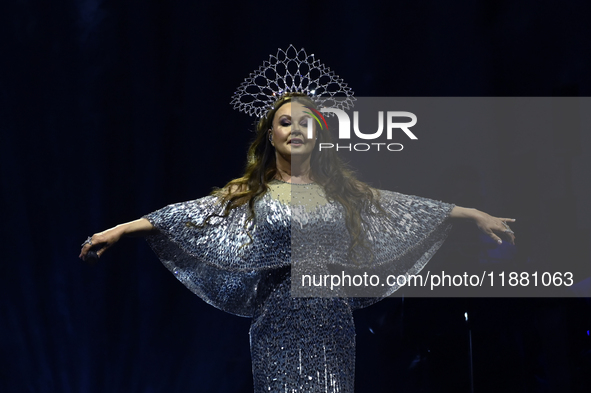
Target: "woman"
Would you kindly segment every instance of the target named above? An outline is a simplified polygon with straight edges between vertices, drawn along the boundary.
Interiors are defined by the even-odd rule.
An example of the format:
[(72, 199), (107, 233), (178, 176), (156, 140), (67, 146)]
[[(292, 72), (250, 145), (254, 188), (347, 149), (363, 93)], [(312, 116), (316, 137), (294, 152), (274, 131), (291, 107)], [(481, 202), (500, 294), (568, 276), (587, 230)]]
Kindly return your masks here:
[[(93, 235), (84, 242), (80, 257), (85, 260), (92, 248), (100, 256), (125, 235), (144, 235), (165, 266), (186, 286), (208, 303), (228, 312), (252, 318), (250, 341), (255, 392), (354, 392), (355, 334), (352, 312), (396, 291), (397, 286), (328, 287), (326, 283), (304, 285), (304, 277), (327, 277), (329, 273), (370, 272), (374, 274), (402, 275), (418, 273), (442, 244), (450, 228), (450, 219), (471, 219), (485, 233), (501, 244), (498, 234), (504, 234), (512, 244), (515, 237), (505, 222), (515, 220), (493, 217), (485, 213), (419, 197), (372, 189), (355, 178), (332, 149), (317, 150), (318, 143), (331, 143), (330, 136), (318, 118), (318, 105), (348, 108), (354, 99), (350, 88), (336, 75), (312, 56), (291, 46), (286, 51), (280, 50), (247, 78), (233, 98), (234, 108), (259, 117), (255, 139), (249, 149), (247, 167), (244, 175), (201, 199), (170, 205), (142, 218)], [(336, 104), (336, 95), (345, 99)]]
[[(250, 333), (255, 392), (354, 392), (355, 333), (352, 310), (373, 303), (376, 298), (332, 297), (291, 297), (291, 262), (325, 271), (329, 266), (368, 268), (378, 266), (391, 273), (401, 274), (418, 272), (441, 244), (449, 228), (449, 219), (472, 219), (481, 230), (500, 243), (499, 234), (504, 234), (512, 244), (515, 238), (504, 222), (512, 219), (493, 217), (477, 210), (464, 208), (422, 198), (375, 190), (354, 178), (331, 149), (319, 153), (317, 143), (330, 141), (328, 132), (312, 123), (312, 136), (307, 131), (314, 102), (303, 93), (286, 93), (258, 123), (256, 139), (250, 147), (245, 175), (202, 199), (168, 206), (145, 217), (93, 235), (83, 246), (80, 256), (84, 260), (92, 247), (100, 256), (123, 236), (144, 234), (165, 265), (190, 289), (211, 304), (228, 312), (253, 318)], [(379, 296), (386, 296), (396, 288), (388, 288)]]

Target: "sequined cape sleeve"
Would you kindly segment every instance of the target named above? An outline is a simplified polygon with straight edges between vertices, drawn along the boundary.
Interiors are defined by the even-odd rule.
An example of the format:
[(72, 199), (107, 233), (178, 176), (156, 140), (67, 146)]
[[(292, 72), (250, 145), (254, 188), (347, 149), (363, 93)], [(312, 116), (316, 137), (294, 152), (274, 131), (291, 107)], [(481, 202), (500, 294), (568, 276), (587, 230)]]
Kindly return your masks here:
[[(420, 272), (439, 249), (447, 237), (452, 226), (449, 216), (455, 205), (427, 198), (388, 191), (380, 190), (380, 204), (386, 214), (381, 213), (373, 209), (373, 214), (365, 214), (364, 233), (369, 244), (372, 255), (370, 266), (383, 277), (385, 273), (395, 275), (416, 274)], [(351, 304), (353, 308), (364, 307), (377, 301), (368, 298), (359, 297), (352, 299)], [(380, 296), (389, 296), (399, 289), (398, 285), (386, 289)]]
[[(145, 216), (157, 230), (156, 234), (148, 236), (147, 241), (164, 265), (189, 289), (208, 303), (226, 312), (249, 317), (253, 315), (259, 281), (271, 269), (289, 265), (289, 237), (281, 234), (277, 240), (272, 238), (273, 234), (259, 218), (275, 217), (278, 221), (285, 220), (286, 216), (269, 203), (260, 203), (260, 215), (255, 222), (245, 227), (248, 215), (247, 206), (242, 206), (232, 210), (227, 218), (212, 216), (204, 226), (204, 220), (213, 213), (221, 214), (223, 208), (216, 197), (208, 196), (200, 199), (170, 205)], [(290, 227), (287, 222), (284, 227)]]
[(339, 275), (346, 274), (352, 275), (359, 274), (378, 275), (383, 280), (390, 275), (398, 276), (419, 273), (444, 242), (451, 228), (451, 221), (449, 215), (454, 205), (431, 199), (382, 190), (375, 190), (382, 211), (374, 207), (363, 209), (360, 213), (362, 220), (362, 238), (365, 248), (356, 246), (357, 256), (354, 260), (349, 253), (351, 239), (345, 223), (344, 210), (339, 204), (333, 203), (322, 205), (315, 209), (305, 208), (304, 193), (302, 199), (303, 208), (293, 207), (292, 243), (293, 250), (292, 261), (292, 274), (296, 278), (292, 283), (292, 292), (297, 296), (349, 296), (352, 309), (364, 307), (394, 293), (400, 287), (396, 286), (358, 286), (341, 287), (336, 291), (323, 285), (309, 286), (304, 284), (303, 278), (305, 274), (317, 277), (326, 273)]

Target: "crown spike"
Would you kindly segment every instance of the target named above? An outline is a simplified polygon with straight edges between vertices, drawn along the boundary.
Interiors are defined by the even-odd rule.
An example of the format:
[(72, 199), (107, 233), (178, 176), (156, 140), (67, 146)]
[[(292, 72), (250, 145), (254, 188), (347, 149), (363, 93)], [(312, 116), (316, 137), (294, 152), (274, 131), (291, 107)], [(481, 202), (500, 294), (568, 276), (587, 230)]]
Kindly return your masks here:
[[(231, 103), (234, 109), (247, 113), (252, 116), (262, 117), (268, 110), (272, 109), (275, 101), (283, 94), (287, 92), (298, 92), (306, 94), (321, 107), (327, 102), (337, 109), (348, 109), (352, 107), (355, 100), (352, 89), (337, 75), (312, 55), (308, 55), (303, 47), (298, 51), (291, 43), (285, 51), (279, 48), (276, 55), (271, 54), (268, 61), (264, 61), (262, 65), (245, 79), (234, 94)], [(295, 67), (293, 75), (288, 68), (290, 64)], [(302, 69), (306, 70), (304, 75)], [(322, 84), (321, 80), (327, 82)]]

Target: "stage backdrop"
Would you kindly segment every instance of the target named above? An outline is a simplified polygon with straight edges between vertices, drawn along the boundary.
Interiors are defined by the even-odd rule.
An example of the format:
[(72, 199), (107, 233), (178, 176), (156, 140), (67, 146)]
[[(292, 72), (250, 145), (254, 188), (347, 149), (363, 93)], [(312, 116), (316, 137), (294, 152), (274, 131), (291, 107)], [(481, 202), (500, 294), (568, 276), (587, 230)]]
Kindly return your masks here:
[[(124, 239), (92, 267), (77, 259), (81, 243), (90, 235), (177, 201), (196, 199), (242, 174), (253, 121), (228, 105), (235, 88), (277, 48), (304, 47), (342, 77), (359, 96), (447, 97), (589, 96), (591, 92), (589, 46), (589, 7), (583, 2), (536, 1), (292, 2), (240, 2), (68, 0), (58, 2), (15, 0), (0, 4), (0, 164), (2, 205), (0, 283), (0, 392), (252, 392), (247, 319), (225, 314), (195, 297), (164, 268), (141, 239)], [(477, 392), (587, 392), (591, 370), (589, 299), (401, 299), (387, 300), (357, 313), (357, 392), (468, 392), (472, 385)], [(545, 258), (589, 264), (591, 168), (590, 131), (573, 133), (557, 128), (553, 134), (535, 134), (544, 144), (502, 131), (487, 137), (496, 155), (488, 162), (466, 141), (448, 134), (458, 151), (472, 151), (464, 161), (449, 152), (440, 159), (417, 162), (401, 151), (387, 188), (490, 211), (494, 215), (516, 217), (517, 247), (502, 254), (516, 268)], [(488, 247), (472, 226), (459, 224), (432, 264), (452, 259), (477, 264)], [(360, 168), (359, 176), (378, 188), (386, 180)]]

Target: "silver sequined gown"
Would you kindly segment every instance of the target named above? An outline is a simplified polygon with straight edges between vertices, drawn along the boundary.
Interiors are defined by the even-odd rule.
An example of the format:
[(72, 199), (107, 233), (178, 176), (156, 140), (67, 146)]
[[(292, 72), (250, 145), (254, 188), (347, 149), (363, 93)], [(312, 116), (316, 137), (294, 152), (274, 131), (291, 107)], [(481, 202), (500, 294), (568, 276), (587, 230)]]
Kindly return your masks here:
[[(145, 216), (159, 231), (148, 238), (148, 242), (166, 267), (186, 286), (205, 301), (220, 309), (237, 315), (252, 317), (250, 336), (254, 385), (255, 392), (354, 392), (355, 330), (352, 311), (370, 304), (396, 290), (388, 287), (373, 298), (347, 297), (291, 297), (291, 264), (311, 265), (322, 270), (330, 266), (346, 266), (351, 264), (347, 257), (349, 238), (341, 205), (327, 201), (320, 185), (296, 185), (275, 181), (270, 184), (271, 190), (255, 203), (255, 220), (246, 230), (244, 225), (249, 212), (245, 206), (232, 211), (229, 217), (210, 219), (210, 225), (200, 226), (206, 216), (222, 210), (215, 196), (209, 196), (195, 200), (171, 205)], [(362, 268), (378, 268), (395, 275), (419, 272), (443, 242), (450, 227), (448, 217), (453, 205), (433, 200), (380, 190), (380, 204), (388, 214), (364, 214), (364, 235), (373, 255), (366, 263), (355, 261)]]

